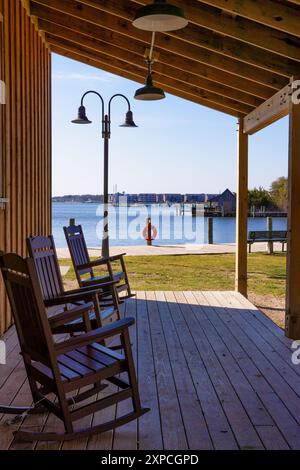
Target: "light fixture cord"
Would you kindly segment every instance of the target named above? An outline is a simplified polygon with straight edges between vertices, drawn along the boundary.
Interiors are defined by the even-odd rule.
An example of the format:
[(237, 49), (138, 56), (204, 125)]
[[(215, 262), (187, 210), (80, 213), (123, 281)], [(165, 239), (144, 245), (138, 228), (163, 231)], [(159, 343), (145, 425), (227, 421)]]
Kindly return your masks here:
[(155, 32), (152, 33), (152, 38), (151, 43), (149, 56), (149, 60), (152, 64), (153, 51), (154, 49), (155, 37)]

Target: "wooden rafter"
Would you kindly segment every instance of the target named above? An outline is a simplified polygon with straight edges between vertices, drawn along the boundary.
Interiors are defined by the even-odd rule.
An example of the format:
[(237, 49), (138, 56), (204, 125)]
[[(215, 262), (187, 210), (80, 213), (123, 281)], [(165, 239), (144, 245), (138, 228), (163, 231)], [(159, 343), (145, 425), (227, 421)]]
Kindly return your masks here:
[[(142, 47), (134, 53), (128, 50), (115, 45), (116, 41), (112, 43), (96, 40), (74, 31), (56, 24), (45, 21), (40, 21), (40, 26), (46, 33), (47, 40), (49, 40), (49, 34), (53, 37), (59, 38), (71, 41), (75, 44), (80, 45), (84, 44), (88, 49), (119, 59), (125, 60), (130, 64), (143, 69), (146, 77), (146, 65), (144, 55), (144, 47)], [(154, 73), (178, 80), (186, 84), (190, 84), (197, 88), (218, 94), (238, 102), (251, 106), (256, 107), (260, 104), (262, 100), (254, 97), (246, 93), (235, 90), (230, 87), (220, 84), (197, 75), (193, 75), (186, 71), (178, 69), (172, 65), (159, 62), (155, 64)]]
[[(61, 47), (53, 45), (51, 49), (56, 53), (77, 61), (81, 62), (94, 67), (99, 68), (108, 72), (137, 82), (142, 84), (144, 82), (140, 76), (130, 72), (126, 70), (115, 67), (108, 62), (98, 61), (86, 56), (81, 55), (73, 51), (70, 51)], [(170, 86), (164, 85), (165, 91), (176, 96), (212, 109), (232, 116), (237, 117), (238, 113), (228, 108), (224, 107), (220, 104), (210, 103), (209, 102), (183, 92), (179, 92), (174, 88)], [(160, 85), (159, 83), (156, 84)]]
[(290, 5), (285, 5), (275, 2), (272, 0), (249, 0), (242, 2), (239, 0), (199, 0), (199, 3), (204, 3), (221, 9), (259, 23), (273, 28), (286, 33), (300, 37), (300, 10), (297, 10)]
[[(155, 82), (166, 89), (175, 91), (177, 95), (213, 107), (219, 106), (230, 113), (244, 118), (244, 129), (247, 134), (253, 133), (287, 113), (289, 99), (281, 96), (289, 86), (290, 76), (299, 76), (300, 62), (300, 33), (296, 28), (300, 10), (294, 6), (272, 0), (262, 0), (243, 2), (235, 0), (173, 0), (184, 8), (189, 19), (188, 27), (175, 32), (157, 34), (155, 48), (159, 58), (155, 65)], [(145, 81), (145, 51), (150, 42), (151, 34), (133, 27), (132, 19), (139, 6), (148, 4), (148, 0), (47, 0), (32, 0), (30, 4), (31, 14), (35, 16), (39, 30), (43, 32), (52, 50), (61, 50), (66, 55), (86, 60), (94, 65), (141, 82)]]
[(257, 108), (244, 118), (244, 132), (250, 135), (253, 134), (283, 117), (288, 115), (289, 111), (292, 93), (292, 83), (291, 82), (269, 99), (263, 103)]
[[(186, 15), (193, 24), (231, 37), (235, 39), (271, 52), (299, 61), (300, 56), (299, 47), (299, 41), (294, 36), (247, 19), (238, 17), (231, 17), (227, 15), (222, 15), (220, 10), (203, 3), (197, 0), (186, 0), (176, 2), (184, 7)], [(148, 0), (134, 0), (134, 3), (147, 4)], [(192, 33), (193, 29), (189, 27), (183, 30), (180, 34), (188, 32)], [(81, 0), (90, 4), (95, 3), (95, 0)], [(252, 3), (247, 0), (246, 2), (238, 2), (241, 3)], [(128, 4), (130, 0), (125, 0)], [(195, 33), (198, 30), (194, 29)]]
[[(236, 99), (249, 104), (253, 104), (253, 100), (261, 99), (265, 100), (274, 94), (273, 89), (255, 83), (250, 80), (228, 73), (192, 60), (179, 55), (170, 53), (160, 49), (156, 49), (159, 54), (157, 65), (162, 64), (177, 68), (177, 75), (181, 76), (181, 72), (188, 72), (190, 80), (203, 78), (208, 80), (216, 86), (221, 85), (220, 92), (222, 91), (222, 86), (229, 87), (234, 95), (236, 91)], [(68, 39), (77, 41), (80, 36), (82, 45), (87, 40), (86, 44), (98, 44), (113, 45), (121, 49), (135, 53), (144, 56), (145, 50), (145, 43), (138, 40), (134, 40), (123, 35), (98, 26), (91, 26), (90, 24), (73, 17), (71, 23), (66, 15), (61, 15), (60, 20), (60, 24), (39, 18), (38, 24), (40, 30)], [(241, 92), (245, 98), (240, 100), (239, 96)]]
[[(288, 70), (288, 76), (295, 73), (298, 66), (294, 61), (300, 61), (300, 52), (299, 47), (300, 43), (297, 38), (250, 21), (239, 18), (232, 18), (220, 14), (219, 10), (201, 4), (195, 0), (187, 0), (183, 2), (176, 2), (183, 6), (190, 23), (188, 27), (168, 34), (173, 37), (179, 38), (192, 44), (200, 45), (214, 51), (240, 60), (284, 75)], [(139, 6), (147, 4), (149, 0), (112, 0), (108, 1), (88, 0), (79, 0), (82, 4), (114, 14), (123, 19), (131, 20)], [(211, 31), (222, 34), (219, 41), (211, 35)], [(270, 57), (266, 57), (265, 50), (269, 51)]]
[[(118, 59), (98, 51), (96, 53), (86, 47), (61, 38), (58, 39), (48, 34), (46, 36), (47, 41), (50, 45), (53, 45), (92, 59), (93, 60), (112, 66), (116, 69), (128, 71), (135, 75), (140, 77), (140, 81), (145, 81), (146, 70), (144, 61), (142, 59), (139, 66), (136, 64), (128, 62), (128, 58), (123, 57)], [(211, 103), (219, 104), (234, 111), (239, 115), (244, 115), (252, 109), (252, 107), (218, 95), (218, 94), (206, 91), (189, 84), (183, 83), (176, 79), (161, 75), (160, 73), (155, 73), (155, 80), (157, 84), (163, 87), (168, 86), (177, 90), (179, 95), (182, 90), (185, 93), (199, 98), (206, 101), (208, 104)]]
[[(266, 85), (279, 89), (286, 84), (289, 76), (298, 72), (298, 66), (296, 62), (270, 53), (266, 53), (260, 49), (217, 35), (212, 35), (209, 31), (202, 28), (201, 33), (197, 30), (196, 36), (192, 39), (189, 32), (183, 33), (187, 36), (182, 38), (183, 32), (179, 32), (173, 35), (157, 34), (156, 46), (160, 48), (221, 69)], [(150, 44), (150, 34), (132, 27), (132, 16), (120, 7), (122, 2), (118, 2), (120, 11), (123, 16), (119, 17), (108, 12), (108, 2), (95, 2), (96, 8), (91, 7), (80, 2), (68, 0), (38, 0), (31, 3), (32, 14), (41, 17), (41, 4), (45, 5), (59, 12), (67, 14), (97, 25), (119, 32), (134, 39), (139, 39)]]

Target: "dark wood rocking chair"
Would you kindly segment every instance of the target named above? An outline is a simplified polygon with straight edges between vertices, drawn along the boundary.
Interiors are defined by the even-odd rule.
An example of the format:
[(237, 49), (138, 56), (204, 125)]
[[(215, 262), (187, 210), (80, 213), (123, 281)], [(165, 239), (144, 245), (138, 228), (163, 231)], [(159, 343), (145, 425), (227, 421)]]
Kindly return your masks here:
[[(67, 309), (69, 305), (77, 305), (81, 302), (92, 301), (94, 304), (94, 311), (91, 315), (89, 329), (97, 328), (120, 319), (119, 303), (118, 296), (115, 286), (117, 282), (109, 279), (101, 285), (96, 286), (88, 286), (77, 289), (65, 291), (63, 284), (53, 237), (51, 235), (46, 237), (44, 236), (28, 237), (27, 242), (27, 246), (30, 257), (34, 260), (41, 289), (46, 308), (62, 305)], [(71, 332), (86, 331), (86, 324), (88, 320), (87, 317), (85, 323), (76, 321), (71, 324), (65, 324), (60, 326), (60, 332)], [(111, 303), (103, 303), (101, 298), (106, 296), (109, 291), (111, 298)]]
[[(21, 429), (14, 433), (16, 439), (27, 441), (65, 441), (111, 430), (141, 416), (149, 410), (141, 407), (138, 387), (132, 353), (128, 328), (134, 324), (134, 319), (130, 318), (117, 321), (113, 324), (85, 333), (58, 343), (54, 342), (33, 259), (24, 259), (14, 254), (7, 254), (0, 257), (0, 265), (14, 318), (19, 341), (33, 400), (33, 406), (27, 409), (33, 412), (51, 412), (64, 423), (65, 433), (34, 432), (29, 429)], [(129, 398), (132, 403), (132, 411), (111, 421), (83, 429), (74, 429), (74, 422), (84, 417), (118, 403)], [(124, 353), (120, 354), (103, 345), (104, 339), (119, 334)], [(99, 386), (104, 379), (118, 387), (117, 391), (108, 396), (98, 399)], [(91, 303), (77, 307), (88, 314), (91, 308)], [(96, 396), (95, 400), (88, 404), (79, 405), (83, 400)], [(126, 373), (127, 380), (119, 378), (120, 373)]]
[[(71, 225), (68, 227), (64, 227), (65, 236), (70, 253), (79, 286), (93, 286), (106, 281), (109, 279), (118, 281), (116, 287), (119, 294), (123, 292), (126, 294), (119, 297), (121, 299), (126, 299), (134, 296), (131, 291), (128, 276), (124, 259), (125, 253), (119, 254), (114, 256), (110, 256), (108, 259), (100, 258), (94, 261), (91, 261), (89, 255), (83, 232), (82, 226)], [(107, 270), (107, 276), (95, 276), (93, 269), (102, 266), (106, 266)], [(113, 272), (112, 263), (115, 261), (119, 261), (122, 270), (118, 272)]]

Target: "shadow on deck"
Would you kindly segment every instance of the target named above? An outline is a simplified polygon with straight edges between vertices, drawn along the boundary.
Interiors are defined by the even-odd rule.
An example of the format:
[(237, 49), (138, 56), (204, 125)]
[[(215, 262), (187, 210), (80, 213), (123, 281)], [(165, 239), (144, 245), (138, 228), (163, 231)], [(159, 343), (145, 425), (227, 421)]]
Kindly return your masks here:
[[(12, 432), (21, 424), (6, 425), (7, 416), (0, 416), (0, 449), (95, 449), (99, 450), (154, 449), (182, 450), (187, 449), (300, 449), (300, 366), (293, 365), (291, 343), (284, 335), (283, 331), (239, 294), (231, 292), (137, 292), (137, 298), (127, 301), (124, 315), (136, 317), (136, 325), (130, 330), (143, 405), (151, 408), (151, 412), (134, 422), (113, 431), (86, 439), (61, 444), (53, 443), (31, 443), (22, 444), (14, 442)], [(30, 399), (30, 395), (14, 329), (10, 329), (6, 337), (8, 364), (0, 367), (0, 402), (4, 404), (27, 405)], [(49, 431), (63, 429), (58, 418), (46, 414), (27, 417), (21, 425)], [(82, 420), (81, 424), (85, 426), (90, 423), (96, 424), (109, 419), (124, 411), (128, 403), (123, 401), (119, 408), (114, 407)]]

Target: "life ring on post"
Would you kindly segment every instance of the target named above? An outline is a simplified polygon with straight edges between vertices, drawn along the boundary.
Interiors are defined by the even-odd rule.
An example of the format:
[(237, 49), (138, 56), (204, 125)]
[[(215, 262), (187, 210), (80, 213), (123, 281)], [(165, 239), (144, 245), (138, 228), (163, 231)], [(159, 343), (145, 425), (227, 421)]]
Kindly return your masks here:
[(143, 231), (143, 238), (148, 242), (150, 242), (156, 239), (158, 232), (155, 226), (152, 225), (151, 222), (147, 224)]

